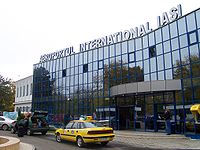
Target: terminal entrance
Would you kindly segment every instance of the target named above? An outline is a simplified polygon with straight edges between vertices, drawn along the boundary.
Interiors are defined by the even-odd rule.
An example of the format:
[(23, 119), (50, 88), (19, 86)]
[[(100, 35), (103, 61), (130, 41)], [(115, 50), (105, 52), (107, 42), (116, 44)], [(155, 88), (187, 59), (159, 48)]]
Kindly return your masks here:
[[(176, 124), (175, 111), (175, 99), (173, 93), (174, 92), (164, 92), (160, 93), (153, 93), (142, 95), (132, 95), (120, 97), (116, 97), (116, 101), (118, 110), (116, 114), (118, 116), (116, 116), (118, 124), (117, 125), (117, 129), (123, 130), (124, 129), (128, 130), (127, 129), (139, 131), (144, 131), (161, 132), (165, 132), (165, 121), (163, 115), (166, 108), (170, 109), (172, 118), (172, 124)], [(176, 130), (173, 127), (172, 125), (172, 129), (172, 130)]]

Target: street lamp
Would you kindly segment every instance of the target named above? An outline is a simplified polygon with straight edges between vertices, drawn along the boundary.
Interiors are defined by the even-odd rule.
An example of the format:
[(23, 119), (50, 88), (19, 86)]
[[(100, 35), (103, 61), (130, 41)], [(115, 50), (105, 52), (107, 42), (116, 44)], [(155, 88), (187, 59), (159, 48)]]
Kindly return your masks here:
[(69, 115), (71, 115), (70, 112), (71, 114), (70, 109), (71, 105), (70, 107), (71, 98), (67, 98), (67, 100), (69, 103)]

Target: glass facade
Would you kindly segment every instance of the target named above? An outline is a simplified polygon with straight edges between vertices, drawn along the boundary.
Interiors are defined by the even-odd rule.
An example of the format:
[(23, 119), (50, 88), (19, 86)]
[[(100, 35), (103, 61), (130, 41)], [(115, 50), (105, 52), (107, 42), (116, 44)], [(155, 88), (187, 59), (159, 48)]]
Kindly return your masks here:
[[(50, 113), (49, 118), (51, 122), (63, 122), (66, 115), (71, 114), (75, 119), (83, 114), (90, 115), (95, 111), (99, 119), (109, 119), (112, 126), (116, 129), (132, 128), (138, 130), (148, 130), (159, 131), (163, 129), (162, 120), (162, 113), (164, 108), (168, 107), (172, 112), (172, 117), (176, 126), (175, 132), (178, 133), (184, 128), (184, 132), (194, 132), (195, 128), (191, 121), (192, 117), (189, 108), (193, 104), (200, 103), (200, 25), (200, 8), (180, 18), (141, 37), (90, 50), (85, 51), (54, 60), (39, 63), (34, 65), (33, 82), (33, 102), (32, 106), (34, 110), (46, 110)], [(137, 82), (164, 80), (172, 80), (175, 79), (181, 79), (181, 90), (175, 91), (171, 91), (136, 93), (126, 95), (122, 94), (114, 97), (110, 96), (110, 88), (116, 85)], [(20, 96), (22, 90), (20, 88)], [(179, 116), (183, 113), (183, 117)], [(181, 127), (183, 121), (183, 127)]]

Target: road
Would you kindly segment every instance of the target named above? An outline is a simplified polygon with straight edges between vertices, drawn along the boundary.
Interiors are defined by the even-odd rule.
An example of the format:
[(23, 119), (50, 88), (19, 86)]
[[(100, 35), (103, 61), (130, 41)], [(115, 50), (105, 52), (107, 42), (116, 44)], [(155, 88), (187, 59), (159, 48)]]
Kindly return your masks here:
[[(67, 150), (65, 149), (75, 150), (79, 149), (75, 143), (67, 142), (58, 143), (55, 141), (55, 137), (52, 135), (45, 135), (45, 136), (40, 134), (36, 134), (32, 136), (29, 136), (25, 135), (24, 137), (20, 137), (20, 138), (15, 134), (11, 134), (10, 131), (4, 131), (0, 130), (0, 136), (10, 136), (18, 138), (22, 141), (20, 142), (28, 143), (34, 145), (36, 148), (36, 150)], [(105, 146), (103, 146), (99, 144), (91, 144), (86, 146), (86, 147), (80, 149), (82, 150), (91, 149), (91, 150), (95, 149), (100, 150), (130, 150), (135, 148), (124, 144), (120, 144), (120, 143), (114, 140), (113, 140)]]

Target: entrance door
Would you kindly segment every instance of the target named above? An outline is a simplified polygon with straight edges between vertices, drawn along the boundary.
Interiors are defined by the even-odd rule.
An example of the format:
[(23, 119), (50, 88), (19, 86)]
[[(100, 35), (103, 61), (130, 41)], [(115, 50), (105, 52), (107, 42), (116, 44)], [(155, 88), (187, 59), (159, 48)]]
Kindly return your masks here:
[(125, 106), (123, 107), (119, 107), (119, 129), (133, 129), (134, 123), (134, 107), (132, 106)]

